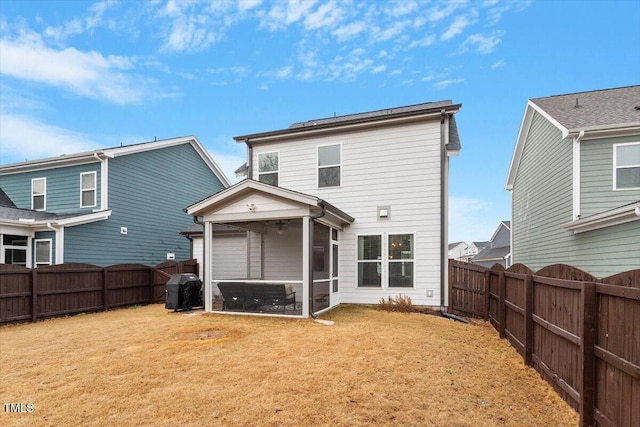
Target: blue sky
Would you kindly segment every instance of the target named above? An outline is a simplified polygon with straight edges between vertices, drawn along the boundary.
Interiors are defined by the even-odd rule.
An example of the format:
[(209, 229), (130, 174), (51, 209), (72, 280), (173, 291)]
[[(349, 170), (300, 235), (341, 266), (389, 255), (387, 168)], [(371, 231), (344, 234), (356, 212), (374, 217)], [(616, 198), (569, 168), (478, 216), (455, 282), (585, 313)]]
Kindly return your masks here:
[(0, 164), (187, 135), (195, 135), (234, 182), (233, 170), (244, 162), (244, 145), (234, 143), (232, 136), (285, 128), (294, 122), (447, 99), (463, 104), (457, 118), (463, 149), (460, 156), (452, 159), (450, 174), (450, 241), (489, 240), (501, 220), (510, 219), (510, 199), (504, 184), (525, 103), (530, 98), (640, 84), (640, 0), (594, 1), (464, 1), (235, 0), (193, 1), (58, 1), (0, 0)]

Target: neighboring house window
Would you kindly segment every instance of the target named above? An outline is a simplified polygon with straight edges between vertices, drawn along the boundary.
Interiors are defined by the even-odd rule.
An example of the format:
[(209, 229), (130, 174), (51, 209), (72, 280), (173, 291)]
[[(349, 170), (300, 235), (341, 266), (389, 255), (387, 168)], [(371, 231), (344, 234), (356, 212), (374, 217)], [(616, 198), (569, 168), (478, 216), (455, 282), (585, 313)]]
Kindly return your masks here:
[(357, 287), (381, 287), (382, 257), (382, 235), (365, 235), (363, 236), (358, 236), (357, 252), (358, 274), (358, 278)]
[(628, 144), (618, 144), (614, 145), (614, 190), (636, 189), (640, 187), (640, 143), (630, 143)]
[(52, 264), (52, 239), (38, 239), (34, 241), (35, 251), (35, 267)]
[(46, 178), (36, 178), (31, 180), (32, 192), (32, 200), (31, 209), (39, 211), (44, 211), (46, 208)]
[(341, 186), (341, 144), (333, 144), (335, 145), (318, 146), (318, 188), (329, 187)]
[(397, 235), (389, 235), (388, 242), (388, 257), (389, 279), (389, 287), (413, 287), (414, 257), (414, 238), (413, 234), (401, 234)]
[(273, 185), (278, 187), (278, 181), (279, 161), (277, 152), (273, 152), (271, 153), (263, 153), (258, 155), (258, 181)]
[(87, 173), (81, 173), (80, 176), (81, 197), (81, 201), (80, 208), (91, 207), (96, 207), (96, 172), (89, 172)]

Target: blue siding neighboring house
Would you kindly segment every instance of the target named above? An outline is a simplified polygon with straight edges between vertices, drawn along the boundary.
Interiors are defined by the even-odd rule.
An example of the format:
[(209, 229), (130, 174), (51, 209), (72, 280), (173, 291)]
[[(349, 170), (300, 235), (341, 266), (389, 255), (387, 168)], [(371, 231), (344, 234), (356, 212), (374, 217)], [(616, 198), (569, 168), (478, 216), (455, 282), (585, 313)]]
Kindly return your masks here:
[(189, 136), (13, 164), (0, 166), (0, 262), (32, 266), (77, 262), (104, 265), (123, 263), (157, 264), (168, 259), (189, 259), (191, 245), (179, 233), (192, 223), (193, 219), (183, 211), (184, 207), (228, 186), (229, 182), (218, 166), (195, 137)]

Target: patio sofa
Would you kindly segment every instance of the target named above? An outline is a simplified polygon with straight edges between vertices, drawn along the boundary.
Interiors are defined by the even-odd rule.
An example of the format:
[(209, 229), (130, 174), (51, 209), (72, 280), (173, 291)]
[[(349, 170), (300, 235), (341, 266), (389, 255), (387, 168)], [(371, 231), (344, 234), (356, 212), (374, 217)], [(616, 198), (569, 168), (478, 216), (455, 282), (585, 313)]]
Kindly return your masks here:
[(240, 307), (244, 311), (249, 308), (257, 309), (261, 307), (283, 307), (283, 313), (286, 313), (286, 305), (293, 305), (293, 311), (296, 306), (295, 292), (293, 292), (290, 284), (261, 284), (241, 283), (219, 282), (218, 287), (223, 299), (222, 310)]

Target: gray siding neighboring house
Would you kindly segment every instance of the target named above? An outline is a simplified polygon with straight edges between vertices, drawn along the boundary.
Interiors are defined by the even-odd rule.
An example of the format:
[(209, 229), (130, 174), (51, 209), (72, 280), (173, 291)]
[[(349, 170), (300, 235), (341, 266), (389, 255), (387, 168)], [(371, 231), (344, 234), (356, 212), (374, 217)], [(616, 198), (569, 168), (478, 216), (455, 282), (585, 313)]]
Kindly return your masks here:
[(168, 259), (189, 259), (191, 245), (178, 233), (193, 223), (193, 218), (184, 212), (184, 207), (191, 202), (228, 186), (230, 183), (194, 136), (170, 139), (0, 166), (0, 187), (5, 195), (4, 206), (0, 206), (0, 262), (33, 266), (66, 263), (88, 263), (102, 266), (123, 263), (157, 264)]
[(498, 264), (506, 268), (511, 266), (511, 221), (502, 221), (488, 242), (481, 242), (482, 248), (477, 255), (472, 258), (470, 262), (489, 268), (493, 267), (493, 265)]
[(534, 270), (556, 263), (573, 265), (598, 277), (605, 277), (619, 272), (640, 268), (640, 86), (618, 88), (532, 99), (528, 101), (516, 143), (506, 185), (512, 196), (512, 262), (525, 264)]

